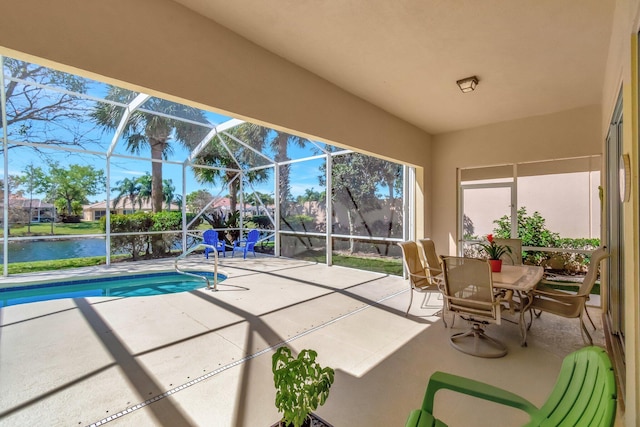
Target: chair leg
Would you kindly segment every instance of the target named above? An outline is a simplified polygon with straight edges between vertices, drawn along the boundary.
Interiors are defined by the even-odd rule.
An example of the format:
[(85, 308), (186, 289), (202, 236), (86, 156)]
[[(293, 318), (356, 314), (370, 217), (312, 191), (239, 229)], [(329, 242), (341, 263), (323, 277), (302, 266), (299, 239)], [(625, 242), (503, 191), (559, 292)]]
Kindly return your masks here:
[(581, 330), (581, 334), (584, 341), (585, 333), (587, 337), (588, 338), (588, 342), (590, 346), (593, 345), (593, 341), (591, 336), (588, 331), (584, 322), (582, 316), (578, 319), (580, 320)]
[[(504, 357), (508, 351), (507, 346), (487, 335), (478, 323), (473, 323), (472, 328), (468, 331), (455, 334), (450, 337), (450, 344), (456, 349), (464, 353), (479, 357), (492, 358)], [(471, 346), (466, 347), (464, 346), (457, 342), (465, 338), (472, 338)]]
[(589, 313), (587, 308), (585, 306), (584, 310), (595, 332), (596, 328), (597, 329)]
[[(446, 301), (443, 306), (443, 308), (441, 312), (441, 315), (444, 326), (446, 329), (448, 326), (448, 325), (446, 321), (446, 316), (447, 312), (446, 305)], [(455, 321), (455, 313), (453, 316), (453, 321)]]
[[(527, 327), (527, 330), (530, 330), (531, 326), (533, 322), (533, 309), (531, 309), (530, 311), (529, 309), (530, 317), (530, 321)], [(539, 317), (539, 315), (536, 315), (536, 317)], [(541, 312), (540, 313), (541, 315)]]
[(410, 289), (410, 300), (409, 305), (406, 312), (405, 317), (407, 317), (410, 309), (411, 307), (412, 302), (413, 298), (413, 289)]

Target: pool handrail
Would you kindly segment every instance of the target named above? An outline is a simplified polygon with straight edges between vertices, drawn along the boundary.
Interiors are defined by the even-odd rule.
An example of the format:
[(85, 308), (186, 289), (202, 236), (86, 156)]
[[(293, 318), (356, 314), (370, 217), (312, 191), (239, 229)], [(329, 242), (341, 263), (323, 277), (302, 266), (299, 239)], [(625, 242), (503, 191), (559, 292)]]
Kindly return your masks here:
[(209, 278), (205, 276), (187, 272), (182, 270), (178, 266), (178, 262), (182, 259), (186, 258), (186, 256), (202, 247), (208, 247), (213, 249), (214, 257), (214, 285), (213, 290), (216, 291), (218, 290), (218, 254), (216, 248), (212, 245), (201, 243), (184, 252), (175, 259), (174, 264), (175, 270), (177, 273), (199, 278), (204, 279), (207, 284), (207, 289), (211, 289)]

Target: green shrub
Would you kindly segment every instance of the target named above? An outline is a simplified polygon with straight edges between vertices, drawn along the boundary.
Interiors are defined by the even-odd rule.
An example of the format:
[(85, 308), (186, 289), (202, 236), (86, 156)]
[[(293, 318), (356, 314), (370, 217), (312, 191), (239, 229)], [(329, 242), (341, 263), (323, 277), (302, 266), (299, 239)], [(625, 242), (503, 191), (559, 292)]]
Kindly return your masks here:
[(252, 228), (273, 229), (273, 223), (272, 223), (270, 218), (266, 215), (253, 215), (245, 222), (251, 222), (254, 226), (250, 228)]
[[(164, 231), (175, 231), (176, 233), (156, 235), (111, 236), (111, 251), (117, 253), (128, 253), (135, 260), (142, 254), (160, 256), (170, 251), (172, 247), (181, 241), (182, 219), (182, 213), (178, 211), (164, 211), (159, 213), (139, 212), (131, 214), (110, 214), (111, 233), (128, 233), (137, 232), (142, 233)], [(106, 217), (102, 217), (100, 223), (103, 232), (106, 232)], [(191, 222), (196, 215), (190, 212), (187, 216), (187, 223)], [(202, 222), (200, 220), (193, 223), (191, 229), (196, 228)]]
[(283, 218), (283, 222), (292, 230), (297, 231), (315, 231), (315, 218), (310, 216), (301, 214), (302, 215), (293, 215)]
[[(527, 214), (526, 207), (520, 207), (518, 211), (518, 238), (522, 239), (522, 246), (545, 247), (586, 250), (595, 250), (600, 244), (600, 239), (573, 238), (561, 238), (559, 234), (548, 230), (546, 226), (546, 221), (537, 210), (531, 215)], [(528, 264), (542, 265), (553, 270), (561, 270), (571, 274), (584, 272), (588, 266), (590, 257), (584, 254), (576, 253), (557, 253), (538, 251), (523, 251), (523, 261)], [(507, 215), (493, 221), (497, 226), (494, 230), (494, 237), (501, 238), (510, 238), (511, 228), (511, 217)]]

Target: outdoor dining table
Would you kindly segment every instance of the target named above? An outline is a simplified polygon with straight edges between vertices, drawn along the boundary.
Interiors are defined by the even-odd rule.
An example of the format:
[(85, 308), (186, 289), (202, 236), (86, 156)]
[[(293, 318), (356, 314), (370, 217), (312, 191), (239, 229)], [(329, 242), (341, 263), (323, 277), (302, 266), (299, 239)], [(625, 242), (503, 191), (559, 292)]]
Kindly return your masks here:
[[(492, 280), (494, 289), (503, 290), (511, 290), (518, 298), (519, 303), (517, 309), (519, 313), (518, 325), (520, 330), (521, 338), (521, 346), (527, 346), (526, 339), (527, 329), (524, 317), (527, 310), (532, 301), (530, 295), (542, 278), (544, 270), (541, 266), (521, 265), (503, 265), (500, 272), (492, 272)], [(434, 278), (441, 282), (445, 279), (441, 273)], [(515, 302), (511, 296), (508, 300), (510, 304)]]
[(501, 272), (492, 272), (492, 279), (494, 288), (499, 289), (512, 290), (517, 296), (520, 304), (517, 308), (519, 312), (519, 319), (518, 323), (521, 335), (521, 346), (527, 346), (526, 339), (527, 329), (524, 317), (528, 307), (533, 299), (529, 296), (543, 277), (543, 268), (539, 266), (523, 265), (503, 265)]

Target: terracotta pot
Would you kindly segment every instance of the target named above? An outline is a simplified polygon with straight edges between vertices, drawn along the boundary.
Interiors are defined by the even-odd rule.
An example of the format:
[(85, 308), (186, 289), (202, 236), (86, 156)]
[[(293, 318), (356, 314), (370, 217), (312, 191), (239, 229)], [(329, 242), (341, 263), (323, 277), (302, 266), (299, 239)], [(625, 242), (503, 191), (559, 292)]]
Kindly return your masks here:
[(489, 262), (491, 266), (491, 271), (494, 272), (501, 272), (502, 264), (502, 260), (498, 260), (490, 259)]

